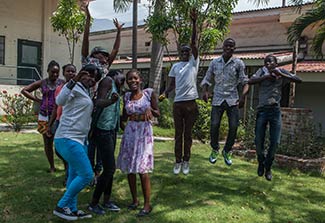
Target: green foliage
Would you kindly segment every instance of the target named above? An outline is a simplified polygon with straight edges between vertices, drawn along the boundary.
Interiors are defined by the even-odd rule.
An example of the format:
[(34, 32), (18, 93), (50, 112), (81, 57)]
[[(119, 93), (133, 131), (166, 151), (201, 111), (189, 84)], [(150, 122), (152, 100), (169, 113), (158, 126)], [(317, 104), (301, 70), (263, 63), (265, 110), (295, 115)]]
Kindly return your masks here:
[[(204, 143), (205, 143), (210, 140), (210, 132), (211, 114), (212, 106), (210, 101), (207, 103), (202, 100), (196, 100), (198, 106), (199, 114), (192, 131), (194, 137)], [(226, 115), (226, 113), (224, 113), (221, 122), (219, 132), (219, 138), (221, 139), (225, 139), (227, 135), (228, 131), (228, 119)]]
[(160, 112), (161, 115), (158, 118), (159, 127), (164, 128), (173, 128), (173, 120), (172, 107), (172, 103), (167, 99), (164, 100), (158, 103), (158, 105)]
[(195, 8), (198, 12), (197, 24), (198, 38), (198, 42), (200, 53), (205, 53), (212, 49), (216, 46), (218, 41), (221, 41), (228, 32), (228, 28), (231, 20), (231, 13), (238, 1), (236, 0), (222, 0), (218, 1), (202, 0), (167, 0), (163, 3), (160, 1), (154, 1), (154, 4), (163, 4), (163, 10), (159, 12), (157, 19), (155, 13), (149, 16), (148, 20), (146, 21), (147, 31), (151, 33), (159, 41), (164, 44), (169, 43), (165, 33), (170, 29), (172, 29), (175, 36), (174, 36), (177, 40), (178, 47), (182, 44), (186, 44), (190, 42), (191, 36), (192, 22), (190, 18), (190, 11)]
[[(292, 45), (299, 40), (302, 34), (307, 27), (312, 27), (316, 29), (315, 37), (314, 35), (311, 48), (317, 57), (323, 58), (323, 54), (322, 50), (323, 44), (325, 40), (325, 0), (312, 0), (314, 6), (296, 19), (291, 25), (288, 29), (288, 40)], [(301, 7), (301, 0), (293, 0), (294, 3), (298, 4), (299, 10)]]
[(248, 110), (248, 114), (247, 119), (242, 125), (244, 129), (243, 139), (242, 137), (243, 144), (246, 149), (255, 149), (255, 141), (254, 143), (255, 137), (255, 130), (256, 116), (255, 112), (253, 108), (251, 108)]
[(202, 142), (207, 142), (210, 138), (210, 127), (211, 119), (210, 121), (211, 109), (211, 101), (210, 101), (207, 103), (202, 100), (196, 100), (196, 101), (198, 108), (199, 114), (195, 123), (192, 131), (194, 138), (196, 138)]
[(147, 24), (150, 24), (150, 26), (146, 26), (146, 31), (152, 34), (152, 39), (157, 41), (164, 45), (166, 45), (168, 44), (167, 35), (167, 30), (173, 27), (173, 25), (172, 20), (168, 17), (161, 13), (162, 11), (161, 12), (150, 15), (149, 16), (146, 21)]
[(8, 94), (7, 91), (3, 90), (4, 91), (0, 92), (0, 97), (2, 97), (2, 100), (3, 106), (1, 106), (6, 115), (2, 117), (4, 122), (5, 122), (11, 126), (12, 126), (15, 131), (18, 132), (20, 131), (23, 125), (28, 123), (34, 120), (33, 103), (32, 101), (24, 97), (20, 94), (16, 94), (12, 95)]
[(50, 19), (53, 29), (58, 32), (66, 38), (68, 44), (70, 56), (70, 62), (73, 63), (74, 58), (74, 49), (75, 45), (79, 40), (82, 33), (83, 33), (86, 19), (86, 15), (82, 11), (77, 3), (77, 0), (59, 0), (57, 8)]

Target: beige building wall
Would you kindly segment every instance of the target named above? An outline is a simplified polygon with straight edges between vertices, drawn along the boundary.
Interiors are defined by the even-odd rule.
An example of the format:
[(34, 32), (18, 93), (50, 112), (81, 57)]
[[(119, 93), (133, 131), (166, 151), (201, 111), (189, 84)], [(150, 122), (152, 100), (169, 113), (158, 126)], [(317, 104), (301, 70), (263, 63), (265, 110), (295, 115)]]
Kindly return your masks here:
[[(235, 39), (237, 43), (237, 52), (242, 51), (260, 51), (258, 50), (269, 51), (290, 50), (292, 49), (287, 40), (287, 29), (300, 14), (296, 11), (294, 7), (286, 7), (284, 8), (279, 8), (244, 12), (234, 13), (233, 16), (228, 37), (231, 37)], [(91, 47), (98, 46), (106, 47), (110, 50), (114, 43), (116, 34), (115, 30), (109, 30), (92, 33), (90, 40)], [(144, 56), (150, 56), (151, 50), (151, 45), (146, 47), (146, 43), (151, 42), (151, 35), (145, 31), (143, 26), (138, 28), (138, 43), (137, 47), (139, 57)], [(122, 40), (119, 55), (124, 56), (131, 56), (132, 50), (132, 28), (128, 28), (122, 30)], [(171, 54), (177, 54), (175, 35), (169, 30), (168, 37), (170, 41), (168, 49)], [(312, 36), (316, 31), (313, 29), (308, 29), (303, 34), (308, 37), (308, 45), (310, 46)], [(302, 8), (302, 13), (311, 7), (311, 5), (307, 5)], [(215, 52), (221, 52), (221, 43), (216, 47)]]
[[(48, 76), (46, 72), (48, 62), (55, 59), (61, 66), (69, 62), (69, 54), (65, 38), (53, 32), (49, 19), (57, 5), (57, 0), (13, 0), (9, 1), (5, 0), (0, 0), (0, 19), (1, 23), (0, 28), (0, 35), (5, 37), (5, 66), (0, 66), (0, 77), (5, 78), (17, 78), (17, 68), (10, 68), (17, 66), (17, 53), (18, 51), (17, 46), (18, 39), (40, 42), (42, 43), (42, 72), (44, 77)], [(80, 68), (80, 60), (81, 44), (79, 43), (75, 51), (75, 64)], [(15, 84), (15, 81), (6, 81), (0, 78), (1, 84)]]

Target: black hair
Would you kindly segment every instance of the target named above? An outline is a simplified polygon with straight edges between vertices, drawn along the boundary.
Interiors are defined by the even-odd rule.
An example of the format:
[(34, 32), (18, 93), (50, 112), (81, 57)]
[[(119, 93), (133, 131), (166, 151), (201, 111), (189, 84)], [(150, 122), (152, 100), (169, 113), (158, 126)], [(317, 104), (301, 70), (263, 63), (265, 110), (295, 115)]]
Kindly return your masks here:
[(136, 73), (140, 78), (141, 80), (142, 78), (139, 71), (136, 69), (132, 69), (126, 73), (126, 79), (127, 79), (129, 74), (134, 73)]
[(223, 44), (226, 44), (224, 43), (230, 41), (233, 42), (236, 46), (236, 41), (232, 38), (228, 38), (224, 40)]
[(120, 75), (118, 74), (123, 74), (123, 72), (121, 70), (113, 69), (109, 71), (107, 75), (108, 76), (112, 78), (115, 76)]
[[(86, 71), (90, 74), (96, 75), (95, 76), (95, 81), (97, 82), (101, 79), (102, 75), (102, 74), (99, 68), (93, 64), (88, 64), (84, 66), (80, 71)], [(97, 70), (97, 75), (96, 73)]]
[(269, 60), (273, 60), (277, 65), (277, 59), (274, 55), (270, 54), (271, 55), (267, 55), (264, 60), (264, 63), (269, 62), (271, 61)]
[(70, 66), (72, 66), (76, 71), (76, 66), (72, 64), (67, 64), (63, 66), (62, 69), (63, 74), (65, 70), (65, 69)]
[(59, 69), (60, 67), (59, 63), (54, 60), (53, 60), (51, 61), (50, 61), (48, 65), (47, 72), (49, 72), (52, 67), (57, 66)]

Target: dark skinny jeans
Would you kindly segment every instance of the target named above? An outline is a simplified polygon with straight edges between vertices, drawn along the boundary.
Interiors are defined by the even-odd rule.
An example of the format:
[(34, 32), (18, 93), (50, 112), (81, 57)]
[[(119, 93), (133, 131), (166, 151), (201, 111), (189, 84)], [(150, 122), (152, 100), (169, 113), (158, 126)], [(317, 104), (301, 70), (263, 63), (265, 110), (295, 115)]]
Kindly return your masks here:
[[(273, 162), (276, 151), (280, 142), (281, 130), (281, 112), (279, 107), (275, 106), (267, 106), (258, 109), (257, 114), (256, 121), (255, 136), (255, 140), (257, 156), (258, 162), (265, 165), (265, 170), (270, 170)], [(269, 147), (267, 151), (265, 155), (265, 138), (267, 127), (269, 124)]]
[(238, 107), (237, 105), (233, 106), (228, 106), (228, 105), (225, 100), (220, 106), (212, 106), (211, 116), (210, 137), (211, 141), (210, 144), (213, 150), (218, 151), (219, 151), (220, 146), (219, 145), (219, 134), (220, 126), (222, 118), (225, 110), (228, 118), (228, 120), (229, 128), (225, 146), (224, 147), (225, 152), (229, 152), (234, 144), (236, 138), (238, 125), (239, 125), (239, 112)]
[(114, 157), (116, 142), (116, 136), (117, 134), (115, 130), (103, 130), (96, 128), (94, 134), (96, 144), (97, 148), (100, 153), (103, 167), (103, 171), (99, 177), (93, 196), (93, 200), (95, 203), (99, 203), (100, 197), (104, 192), (104, 203), (109, 202), (112, 190), (113, 178), (116, 169), (115, 160), (115, 155)]

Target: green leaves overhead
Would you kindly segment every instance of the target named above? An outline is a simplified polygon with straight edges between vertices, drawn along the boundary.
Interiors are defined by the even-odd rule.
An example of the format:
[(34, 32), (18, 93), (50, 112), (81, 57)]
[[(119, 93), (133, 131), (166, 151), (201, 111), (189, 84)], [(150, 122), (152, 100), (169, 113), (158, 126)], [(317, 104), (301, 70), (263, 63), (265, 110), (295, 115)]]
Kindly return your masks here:
[(68, 42), (70, 57), (71, 62), (73, 62), (73, 54), (75, 44), (79, 41), (80, 37), (84, 30), (86, 16), (81, 10), (78, 4), (77, 5), (77, 0), (59, 0), (57, 8), (53, 15), (50, 19), (54, 31), (59, 32), (59, 34), (64, 36)]
[(302, 35), (303, 31), (308, 27), (316, 28), (316, 32), (313, 40), (311, 48), (317, 57), (323, 58), (322, 47), (324, 43), (325, 39), (325, 0), (314, 0), (314, 6), (305, 13), (298, 17), (294, 22), (288, 29), (288, 41), (292, 44), (299, 40)]
[(58, 4), (57, 10), (52, 14), (54, 15), (50, 18), (52, 25), (53, 29), (61, 34), (66, 35), (67, 35), (71, 38), (77, 37), (79, 33), (79, 35), (83, 32), (85, 21), (86, 16), (85, 15), (80, 9), (78, 5), (76, 0), (60, 0)]
[(165, 45), (168, 43), (167, 30), (172, 29), (177, 39), (178, 45), (185, 43), (186, 44), (190, 43), (192, 25), (190, 17), (190, 12), (194, 7), (198, 12), (197, 27), (199, 48), (201, 52), (207, 52), (214, 48), (217, 45), (218, 41), (222, 41), (224, 37), (228, 32), (228, 28), (231, 21), (231, 13), (238, 1), (236, 0), (167, 0), (163, 3), (160, 1), (155, 1), (156, 4), (165, 4), (160, 12), (154, 12), (151, 16), (150, 14), (146, 22), (146, 30), (152, 34), (153, 38)]

